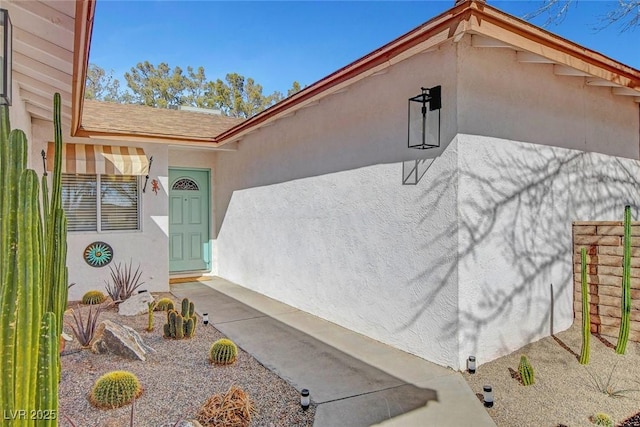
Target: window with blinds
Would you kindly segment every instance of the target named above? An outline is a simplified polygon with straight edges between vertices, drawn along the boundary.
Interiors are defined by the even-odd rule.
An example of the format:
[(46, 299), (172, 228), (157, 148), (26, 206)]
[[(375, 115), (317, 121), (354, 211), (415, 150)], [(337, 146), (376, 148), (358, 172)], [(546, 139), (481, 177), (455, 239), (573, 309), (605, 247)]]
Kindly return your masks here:
[(131, 231), (140, 229), (140, 202), (139, 181), (138, 176), (62, 174), (62, 203), (68, 219), (68, 231)]

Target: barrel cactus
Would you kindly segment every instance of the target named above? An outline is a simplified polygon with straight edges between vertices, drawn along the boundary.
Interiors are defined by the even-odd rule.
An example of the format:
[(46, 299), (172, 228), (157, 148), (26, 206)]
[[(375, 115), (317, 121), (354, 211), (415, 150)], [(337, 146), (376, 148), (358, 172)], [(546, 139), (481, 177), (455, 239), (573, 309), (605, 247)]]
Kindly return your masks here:
[(236, 361), (237, 353), (237, 346), (230, 339), (223, 338), (214, 342), (210, 350), (210, 359), (214, 364), (221, 365), (226, 365), (234, 363)]
[(599, 412), (601, 413), (597, 413), (593, 416), (591, 418), (592, 423), (597, 426), (612, 427), (614, 426), (614, 423), (612, 419), (608, 414)]
[(527, 386), (535, 383), (534, 376), (534, 371), (528, 359), (525, 355), (522, 355), (520, 361), (518, 370), (523, 385)]
[(174, 309), (174, 305), (173, 301), (169, 298), (162, 298), (157, 301), (157, 302), (154, 309), (156, 311), (167, 311), (173, 309)]
[(82, 298), (82, 303), (87, 305), (91, 305), (100, 304), (105, 301), (106, 297), (106, 295), (100, 291), (98, 290), (91, 290), (84, 294)]
[(91, 392), (89, 400), (94, 406), (107, 409), (120, 407), (129, 403), (135, 398), (139, 397), (142, 393), (142, 388), (137, 377), (133, 373), (126, 371), (113, 371), (104, 375), (97, 380)]

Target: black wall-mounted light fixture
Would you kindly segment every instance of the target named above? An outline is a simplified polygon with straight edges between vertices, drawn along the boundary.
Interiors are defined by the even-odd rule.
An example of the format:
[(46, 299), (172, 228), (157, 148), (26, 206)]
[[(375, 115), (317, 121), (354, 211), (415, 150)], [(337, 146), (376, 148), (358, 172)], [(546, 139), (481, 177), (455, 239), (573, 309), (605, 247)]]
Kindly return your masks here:
[(441, 93), (441, 86), (437, 86), (430, 88), (421, 87), (421, 93), (413, 97), (409, 98), (408, 121), (408, 147), (418, 149), (427, 149), (440, 147), (440, 111), (442, 106)]
[(0, 9), (0, 105), (11, 105), (12, 79), (12, 26), (8, 11), (7, 9)]

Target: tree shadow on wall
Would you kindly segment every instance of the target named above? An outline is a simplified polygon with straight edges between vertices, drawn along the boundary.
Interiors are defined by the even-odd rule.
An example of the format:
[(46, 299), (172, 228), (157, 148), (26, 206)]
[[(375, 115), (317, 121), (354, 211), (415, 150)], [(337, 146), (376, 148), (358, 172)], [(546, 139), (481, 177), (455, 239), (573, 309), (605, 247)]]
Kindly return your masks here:
[[(445, 251), (432, 263), (435, 267), (414, 277), (411, 285), (422, 290), (420, 299), (416, 301), (412, 318), (404, 327), (408, 328), (432, 310), (434, 302), (448, 285), (459, 283), (459, 292), (478, 287), (479, 291), (473, 297), (473, 301), (459, 307), (459, 317), (448, 322), (442, 333), (443, 340), (457, 334), (460, 341), (471, 345), (475, 354), (486, 330), (502, 331), (506, 323), (520, 321), (519, 332), (526, 342), (548, 335), (553, 300), (565, 316), (573, 310), (572, 300), (566, 301), (573, 284), (571, 222), (575, 220), (620, 219), (624, 204), (630, 204), (636, 211), (639, 204), (640, 165), (635, 161), (564, 149), (530, 144), (509, 142), (507, 149), (497, 144), (467, 143), (460, 145), (459, 170), (451, 170), (429, 182), (424, 197), (424, 211), (428, 213), (437, 209), (445, 194), (454, 187), (458, 188), (458, 219), (422, 246), (446, 246), (453, 234), (458, 236), (458, 261)], [(459, 281), (456, 274), (462, 269), (479, 273), (466, 283)], [(431, 219), (427, 213), (421, 220), (421, 226), (428, 226)], [(503, 352), (510, 351), (509, 344), (501, 337)], [(513, 332), (513, 326), (506, 325), (505, 331)], [(549, 296), (551, 283), (555, 295)], [(536, 313), (535, 318), (528, 317), (528, 313)], [(485, 275), (493, 278), (490, 284)]]

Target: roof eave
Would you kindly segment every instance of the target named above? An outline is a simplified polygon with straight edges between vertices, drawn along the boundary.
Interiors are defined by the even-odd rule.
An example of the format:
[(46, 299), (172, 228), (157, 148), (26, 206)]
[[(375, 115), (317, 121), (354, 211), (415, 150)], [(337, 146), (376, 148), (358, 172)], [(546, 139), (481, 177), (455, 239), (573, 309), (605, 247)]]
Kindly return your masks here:
[(507, 14), (486, 4), (480, 4), (473, 10), (468, 28), (469, 33), (478, 34), (505, 42), (517, 49), (534, 53), (559, 63), (607, 80), (625, 87), (640, 91), (640, 71), (547, 31), (525, 21)]
[(640, 91), (640, 71), (625, 65), (594, 51), (585, 48), (527, 22), (507, 14), (481, 1), (471, 0), (459, 4), (415, 29), (366, 56), (328, 76), (289, 98), (219, 135), (214, 139), (220, 144), (238, 140), (270, 122), (290, 115), (298, 110), (316, 102), (322, 97), (341, 90), (352, 83), (369, 76), (420, 51), (426, 51), (451, 39), (457, 41), (465, 34), (478, 34), (497, 39), (509, 44), (515, 48), (539, 54), (557, 62), (577, 69), (625, 87)]
[(477, 34), (503, 41), (517, 49), (528, 51), (624, 87), (640, 91), (640, 71), (562, 38), (520, 19), (507, 14), (479, 0), (462, 2), (391, 42), (309, 86), (301, 91), (219, 135), (201, 138), (167, 135), (108, 132), (83, 128), (81, 121), (84, 97), (84, 85), (88, 67), (90, 43), (95, 9), (95, 0), (79, 0), (76, 4), (72, 117), (71, 135), (83, 137), (127, 137), (144, 138), (158, 142), (179, 141), (218, 148), (228, 143), (238, 141), (248, 134), (274, 121), (291, 115), (301, 109), (317, 103), (321, 98), (344, 90), (351, 85), (415, 54), (429, 50), (451, 39), (458, 41), (465, 34)]
[(221, 144), (215, 142), (213, 138), (178, 135), (147, 133), (126, 132), (114, 131), (107, 131), (99, 129), (87, 129), (81, 126), (76, 132), (74, 136), (81, 137), (106, 139), (109, 140), (134, 141), (158, 143), (165, 143), (171, 145), (179, 145), (199, 147), (214, 149), (219, 149)]
[(433, 18), (420, 26), (354, 62), (340, 69), (290, 97), (234, 127), (216, 136), (215, 140), (221, 144), (240, 139), (260, 126), (292, 114), (296, 111), (316, 102), (320, 98), (340, 91), (357, 81), (372, 75), (416, 53), (434, 48), (468, 29), (466, 25), (471, 15), (473, 1), (462, 3)]

